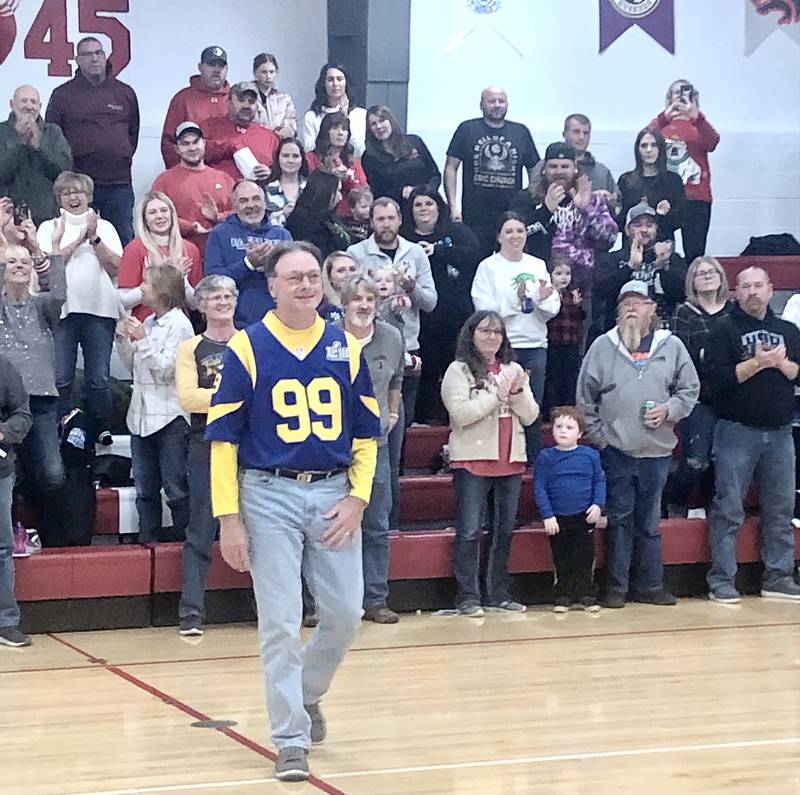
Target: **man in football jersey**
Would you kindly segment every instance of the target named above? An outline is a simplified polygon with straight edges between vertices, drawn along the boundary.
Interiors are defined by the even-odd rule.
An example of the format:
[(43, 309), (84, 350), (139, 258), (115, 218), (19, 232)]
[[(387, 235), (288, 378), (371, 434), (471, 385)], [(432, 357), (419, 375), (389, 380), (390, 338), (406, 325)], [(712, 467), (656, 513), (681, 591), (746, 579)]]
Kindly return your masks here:
[[(272, 736), (279, 753), (274, 773), (279, 780), (296, 781), (309, 778), (307, 756), (310, 745), (324, 742), (327, 727), (319, 705), (361, 622), (363, 591), (360, 527), (365, 507), (369, 504), (377, 453), (376, 439), (381, 436), (380, 413), (360, 344), (347, 332), (326, 323), (315, 311), (322, 298), (320, 252), (308, 242), (279, 243), (269, 254), (263, 266), (275, 307), (264, 318), (233, 335), (223, 355), (221, 376), (208, 416), (206, 437), (211, 443), (212, 508), (220, 523), (221, 554), (234, 569), (251, 572), (258, 611), (260, 642)], [(304, 647), (301, 642), (301, 560), (306, 580), (316, 602), (319, 624)]]

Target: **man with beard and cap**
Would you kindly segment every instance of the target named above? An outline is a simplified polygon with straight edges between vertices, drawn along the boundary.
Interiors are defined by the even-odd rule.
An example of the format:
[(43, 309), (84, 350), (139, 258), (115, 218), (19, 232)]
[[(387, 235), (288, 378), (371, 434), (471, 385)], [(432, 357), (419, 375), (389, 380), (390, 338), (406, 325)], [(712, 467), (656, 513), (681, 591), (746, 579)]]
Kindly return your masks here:
[(236, 327), (241, 328), (261, 320), (267, 311), (274, 307), (274, 302), (268, 290), (263, 271), (268, 255), (276, 243), (293, 240), (291, 234), (282, 227), (270, 224), (266, 215), (266, 203), (263, 191), (254, 181), (241, 180), (234, 189), (232, 197), (233, 213), (209, 232), (205, 257), (204, 270), (206, 275), (217, 274), (231, 277), (236, 283), (239, 293), (234, 320)]
[[(241, 82), (232, 86), (228, 95), (228, 115), (208, 120), (204, 125), (206, 144), (206, 162), (227, 173), (235, 180), (243, 178), (254, 180), (264, 184), (268, 181), (274, 156), (280, 142), (279, 137), (271, 130), (255, 122), (258, 103), (258, 92), (255, 82)], [(255, 164), (249, 165), (241, 161), (255, 157)], [(243, 150), (249, 150), (249, 158), (242, 158)], [(237, 153), (242, 153), (240, 163), (235, 162)]]
[[(497, 221), (502, 213), (508, 210), (513, 197), (522, 187), (522, 172), (524, 167), (531, 184), (533, 170), (540, 158), (530, 133), (525, 125), (507, 120), (508, 96), (501, 86), (489, 86), (481, 92), (480, 107), (483, 116), (465, 121), (458, 126), (448, 147), (443, 179), (446, 198), (454, 221), (463, 221), (476, 233), (481, 244), (483, 257), (489, 256), (494, 252)], [(461, 203), (457, 199), (457, 173), (463, 162), (464, 168)]]
[(622, 285), (631, 280), (641, 281), (647, 285), (649, 297), (656, 302), (656, 310), (663, 327), (667, 328), (676, 307), (685, 300), (685, 282), (687, 267), (684, 261), (674, 250), (673, 244), (669, 241), (657, 242), (658, 226), (656, 210), (644, 202), (629, 209), (625, 227), (626, 238), (622, 249), (602, 255), (599, 261), (594, 283), (594, 294), (599, 303), (604, 303), (604, 310), (599, 306), (595, 316), (599, 325), (602, 318), (601, 333), (611, 328), (615, 321), (616, 298)]
[(794, 325), (775, 316), (769, 306), (774, 291), (768, 271), (755, 265), (740, 272), (737, 277), (737, 304), (729, 314), (715, 325), (704, 351), (704, 369), (718, 421), (715, 429), (713, 452), (716, 491), (709, 517), (712, 566), (707, 575), (710, 599), (724, 603), (739, 603), (740, 597), (735, 581), (737, 570), (736, 548), (738, 533), (745, 516), (744, 499), (753, 480), (759, 491), (761, 556), (764, 566), (761, 581), (761, 597), (800, 601), (800, 589), (793, 578), (795, 539), (792, 523), (795, 495), (794, 467), (795, 459), (791, 427), (794, 408), (794, 389), (800, 370), (800, 332)]
[(370, 501), (365, 510), (362, 525), (362, 546), (364, 589), (364, 620), (382, 624), (398, 623), (398, 615), (387, 606), (389, 561), (389, 521), (392, 504), (391, 480), (388, 435), (398, 421), (404, 368), (405, 345), (400, 330), (375, 317), (381, 299), (377, 285), (369, 276), (359, 275), (343, 286), (340, 296), (344, 311), (343, 326), (360, 344), (371, 376), (374, 392), (380, 409), (381, 435), (378, 439), (377, 463)]
[(235, 182), (230, 175), (205, 164), (205, 139), (201, 127), (193, 121), (183, 121), (175, 130), (175, 147), (179, 160), (178, 164), (159, 175), (153, 183), (152, 190), (164, 192), (174, 203), (179, 219), (181, 236), (195, 244), (204, 256), (208, 234), (213, 226), (224, 218), (231, 210), (231, 195)]
[(182, 89), (172, 98), (166, 115), (161, 138), (161, 151), (164, 162), (168, 168), (177, 165), (179, 161), (179, 155), (176, 151), (177, 136), (175, 131), (179, 125), (189, 119), (200, 125), (212, 118), (224, 117), (227, 113), (227, 100), (230, 88), (226, 79), (228, 70), (227, 54), (224, 49), (218, 46), (208, 46), (202, 51), (197, 74), (190, 77), (189, 86)]
[(549, 262), (551, 255), (565, 256), (572, 264), (572, 286), (580, 291), (586, 300), (591, 297), (594, 274), (596, 251), (607, 251), (616, 239), (618, 227), (608, 207), (604, 191), (592, 191), (593, 185), (587, 176), (579, 175), (575, 150), (564, 142), (554, 142), (547, 147), (542, 175), (538, 182), (532, 182), (527, 189), (517, 193), (510, 208), (522, 216), (529, 228), (527, 252)]
[(577, 401), (587, 416), (586, 438), (599, 449), (607, 480), (607, 567), (606, 590), (602, 605), (611, 608), (624, 608), (627, 599), (653, 605), (675, 605), (675, 597), (664, 588), (660, 532), (661, 498), (677, 439), (673, 429), (680, 420), (689, 415), (699, 395), (699, 379), (687, 349), (677, 337), (660, 328), (655, 305), (644, 282), (630, 281), (621, 288), (618, 299), (617, 326), (594, 341), (586, 354), (578, 378)]
[(32, 221), (36, 226), (58, 214), (58, 206), (53, 190), (53, 183), (58, 174), (73, 167), (70, 147), (61, 130), (57, 125), (46, 122), (40, 117), (41, 103), (38, 91), (31, 85), (22, 85), (16, 89), (10, 102), (11, 112), (6, 122), (0, 123), (0, 196), (7, 196), (18, 206), (27, 203)]
[(52, 91), (45, 116), (46, 121), (59, 125), (70, 145), (76, 172), (85, 174), (92, 178), (94, 186), (92, 205), (99, 215), (114, 226), (124, 247), (133, 239), (133, 214), (134, 196), (131, 173), (132, 159), (137, 148), (140, 123), (138, 101), (133, 88), (116, 78), (100, 41), (90, 35), (77, 42), (75, 59), (78, 67), (76, 76)]

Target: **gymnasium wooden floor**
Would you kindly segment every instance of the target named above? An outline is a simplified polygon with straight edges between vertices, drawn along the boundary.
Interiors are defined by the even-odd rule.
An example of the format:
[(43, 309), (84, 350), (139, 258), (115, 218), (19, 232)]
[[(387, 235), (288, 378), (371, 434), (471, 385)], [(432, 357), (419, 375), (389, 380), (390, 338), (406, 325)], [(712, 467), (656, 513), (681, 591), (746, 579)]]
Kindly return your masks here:
[[(247, 795), (283, 793), (510, 795), (514, 793), (747, 793), (800, 793), (800, 605), (748, 598), (739, 606), (722, 606), (702, 600), (682, 600), (676, 609), (632, 605), (621, 611), (556, 616), (542, 607), (517, 616), (491, 614), (481, 620), (406, 615), (396, 627), (365, 625), (324, 703), (329, 729), (329, 741), (310, 755), (314, 779), (299, 785), (273, 781), (255, 629), (248, 625), (211, 627), (201, 641), (183, 641), (173, 628), (37, 636), (31, 649), (0, 649), (0, 791), (5, 795)], [(193, 727), (206, 719), (236, 721), (227, 729)]]

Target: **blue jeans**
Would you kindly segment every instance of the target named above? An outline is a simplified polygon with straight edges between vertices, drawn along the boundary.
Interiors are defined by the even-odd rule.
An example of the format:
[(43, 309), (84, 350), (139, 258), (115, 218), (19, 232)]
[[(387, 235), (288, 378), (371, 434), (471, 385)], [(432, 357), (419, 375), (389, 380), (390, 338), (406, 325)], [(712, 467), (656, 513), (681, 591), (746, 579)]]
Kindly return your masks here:
[(470, 604), (481, 605), (480, 572), (480, 552), (482, 532), (482, 519), (488, 495), (492, 491), (494, 499), (494, 531), (492, 535), (486, 575), (486, 595), (488, 604), (497, 604), (511, 598), (508, 589), (508, 562), (513, 530), (518, 508), (522, 478), (518, 475), (499, 477), (477, 477), (464, 468), (454, 468), (454, 483), (458, 504), (458, 521), (453, 547), (453, 567), (459, 590), (456, 604), (460, 607)]
[(172, 516), (174, 530), (181, 534), (187, 526), (189, 519), (189, 500), (186, 473), (189, 426), (183, 417), (179, 416), (157, 432), (145, 437), (131, 434), (132, 467), (136, 490), (136, 503), (139, 525), (139, 543), (150, 543), (156, 541), (158, 532), (162, 529), (162, 510), (161, 491), (163, 487)]
[(133, 226), (134, 193), (131, 184), (107, 185), (94, 185), (92, 206), (104, 220), (108, 221), (115, 227), (124, 248), (134, 237)]
[(607, 590), (626, 594), (630, 589), (641, 594), (660, 590), (663, 586), (663, 566), (659, 525), (661, 514), (661, 499), (672, 457), (636, 458), (608, 445), (600, 454), (607, 479)]
[(406, 426), (405, 421), (404, 403), (401, 399), (398, 410), (399, 417), (388, 437), (387, 442), (390, 465), (391, 493), (391, 508), (389, 520), (389, 528), (397, 528), (399, 524), (400, 504), (400, 477), (401, 463)]
[(712, 407), (698, 401), (690, 414), (681, 422), (682, 444), (682, 454), (677, 471), (672, 481), (669, 497), (669, 503), (676, 511), (686, 513), (690, 494), (710, 465), (712, 443), (717, 419)]
[(14, 545), (12, 522), (12, 503), (14, 480), (14, 476), (11, 474), (0, 479), (0, 627), (17, 627), (20, 622), (20, 612), (15, 596), (15, 563), (12, 556)]
[(110, 411), (109, 370), (115, 327), (115, 319), (82, 313), (71, 313), (60, 320), (54, 331), (56, 359), (56, 383), (59, 393), (59, 414), (62, 418), (74, 408), (72, 393), (76, 367), (78, 347), (82, 348), (85, 376), (85, 409), (96, 426), (95, 431), (108, 429)]
[(709, 587), (714, 590), (722, 586), (733, 586), (737, 572), (736, 547), (738, 532), (744, 518), (744, 500), (750, 484), (754, 480), (759, 491), (761, 554), (764, 568), (762, 583), (767, 588), (792, 574), (794, 563), (794, 533), (791, 523), (793, 515), (795, 491), (794, 474), (795, 455), (790, 425), (773, 429), (755, 428), (720, 418), (715, 429), (713, 449), (716, 491), (709, 518), (712, 566), (707, 576)]
[(189, 520), (186, 529), (186, 538), (182, 550), (182, 589), (178, 612), (180, 618), (197, 616), (202, 622), (205, 618), (204, 595), (211, 558), (211, 549), (217, 535), (218, 523), (212, 514), (210, 491), (210, 443), (204, 440), (202, 434), (192, 432), (188, 446), (187, 471), (189, 498)]
[[(289, 746), (310, 748), (310, 719), (304, 708), (304, 704), (315, 704), (323, 697), (361, 622), (363, 589), (360, 534), (344, 547), (331, 549), (320, 539), (331, 522), (323, 515), (348, 494), (349, 486), (346, 473), (316, 483), (304, 484), (258, 470), (244, 470), (240, 475), (240, 512), (247, 531), (252, 580), (257, 604), (259, 634), (272, 739), (278, 749)], [(300, 635), (302, 615), (301, 562), (309, 589), (316, 602), (319, 622), (304, 647)]]
[[(518, 363), (530, 373), (530, 385), (537, 404), (541, 407), (543, 402), (547, 359), (547, 348), (515, 348), (514, 352)], [(533, 467), (538, 456), (541, 444), (540, 433), (542, 419), (540, 415), (535, 422), (525, 428), (526, 445), (528, 466)]]
[(389, 546), (389, 518), (391, 507), (391, 471), (389, 457), (389, 448), (388, 443), (378, 447), (377, 466), (373, 482), (370, 502), (364, 513), (362, 531), (362, 547), (364, 590), (364, 607), (379, 606), (386, 606), (388, 596)]

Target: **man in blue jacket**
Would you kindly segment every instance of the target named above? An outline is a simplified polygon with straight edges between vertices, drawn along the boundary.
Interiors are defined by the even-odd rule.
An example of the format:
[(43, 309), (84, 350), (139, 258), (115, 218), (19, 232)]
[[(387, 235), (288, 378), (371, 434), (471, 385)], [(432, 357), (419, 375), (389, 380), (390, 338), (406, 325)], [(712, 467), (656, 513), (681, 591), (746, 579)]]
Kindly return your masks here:
[(263, 266), (269, 252), (277, 242), (293, 240), (291, 234), (282, 227), (270, 224), (266, 217), (266, 203), (263, 191), (254, 181), (242, 180), (235, 186), (232, 196), (233, 214), (212, 229), (208, 236), (204, 267), (206, 275), (217, 274), (229, 276), (236, 282), (239, 294), (234, 321), (237, 328), (243, 328), (260, 320), (275, 304), (269, 292), (263, 270)]

